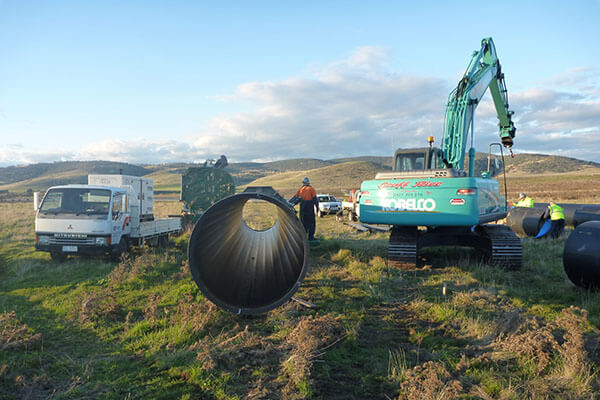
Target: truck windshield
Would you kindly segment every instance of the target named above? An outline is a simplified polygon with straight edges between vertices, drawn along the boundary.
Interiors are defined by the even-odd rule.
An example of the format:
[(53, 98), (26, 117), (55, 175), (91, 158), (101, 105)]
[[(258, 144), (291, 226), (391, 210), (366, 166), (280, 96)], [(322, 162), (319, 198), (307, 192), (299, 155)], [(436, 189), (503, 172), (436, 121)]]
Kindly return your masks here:
[(108, 215), (111, 196), (110, 190), (100, 189), (76, 188), (56, 188), (48, 191), (40, 208), (40, 212), (54, 214), (99, 215), (104, 216)]
[(404, 154), (398, 154), (395, 164), (395, 171), (404, 171), (423, 170), (425, 167), (425, 153), (406, 153)]

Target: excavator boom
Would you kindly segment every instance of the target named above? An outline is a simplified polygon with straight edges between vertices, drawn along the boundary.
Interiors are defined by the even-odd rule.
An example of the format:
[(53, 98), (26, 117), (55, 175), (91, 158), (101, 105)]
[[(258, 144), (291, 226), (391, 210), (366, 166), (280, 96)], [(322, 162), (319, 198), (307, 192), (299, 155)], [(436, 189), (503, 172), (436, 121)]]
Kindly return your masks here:
[(499, 135), (504, 146), (508, 148), (512, 146), (516, 130), (512, 121), (513, 112), (509, 110), (508, 97), (503, 75), (492, 38), (484, 38), (482, 42), (481, 49), (474, 52), (471, 60), (463, 76), (456, 88), (449, 95), (446, 109), (443, 140), (441, 148), (444, 162), (447, 166), (459, 169), (463, 169), (469, 130), (473, 138), (472, 128), (475, 109), (488, 88), (490, 89), (499, 122)]

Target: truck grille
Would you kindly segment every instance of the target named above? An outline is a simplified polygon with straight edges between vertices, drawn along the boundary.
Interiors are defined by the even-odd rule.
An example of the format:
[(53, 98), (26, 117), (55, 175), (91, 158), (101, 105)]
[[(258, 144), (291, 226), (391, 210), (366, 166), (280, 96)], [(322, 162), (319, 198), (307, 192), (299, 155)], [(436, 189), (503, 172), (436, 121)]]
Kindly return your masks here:
[(89, 237), (84, 234), (55, 234), (55, 236), (51, 237), (49, 242), (50, 244), (69, 245), (93, 245), (95, 242), (95, 237)]

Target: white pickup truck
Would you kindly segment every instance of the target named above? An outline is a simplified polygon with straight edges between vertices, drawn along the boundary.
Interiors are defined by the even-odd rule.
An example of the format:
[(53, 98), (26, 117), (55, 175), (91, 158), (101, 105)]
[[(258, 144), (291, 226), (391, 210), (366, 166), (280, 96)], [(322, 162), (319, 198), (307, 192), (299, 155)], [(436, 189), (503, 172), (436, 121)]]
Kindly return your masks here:
[(322, 217), (329, 214), (337, 214), (342, 208), (342, 203), (333, 196), (329, 194), (317, 194), (318, 202), (318, 209), (315, 205), (316, 211), (315, 209), (317, 217)]
[(153, 179), (122, 175), (88, 175), (88, 184), (55, 186), (48, 189), (40, 205), (33, 203), (36, 210), (35, 227), (35, 250), (49, 252), (53, 260), (62, 261), (70, 255), (97, 255), (108, 254), (114, 260), (118, 260), (123, 252), (127, 251), (131, 245), (143, 246), (147, 243), (154, 245), (166, 244), (169, 234), (181, 231), (181, 218), (154, 219), (153, 210)]

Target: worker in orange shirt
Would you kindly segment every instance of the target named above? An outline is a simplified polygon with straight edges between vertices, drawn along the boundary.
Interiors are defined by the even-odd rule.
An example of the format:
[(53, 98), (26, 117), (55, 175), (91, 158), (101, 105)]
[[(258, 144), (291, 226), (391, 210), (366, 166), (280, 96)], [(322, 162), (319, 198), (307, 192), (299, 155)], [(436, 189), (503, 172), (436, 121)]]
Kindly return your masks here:
[(315, 208), (318, 208), (318, 200), (316, 191), (310, 184), (309, 178), (305, 177), (302, 182), (303, 186), (299, 189), (295, 195), (290, 201), (293, 204), (300, 202), (300, 214), (303, 225), (308, 235), (308, 240), (313, 241), (315, 240), (314, 236), (316, 227), (315, 216)]

